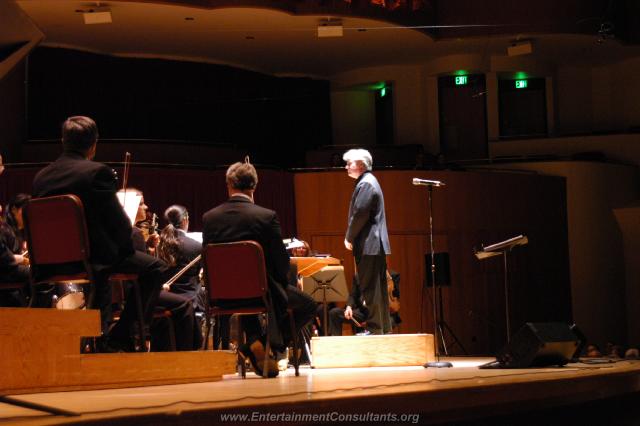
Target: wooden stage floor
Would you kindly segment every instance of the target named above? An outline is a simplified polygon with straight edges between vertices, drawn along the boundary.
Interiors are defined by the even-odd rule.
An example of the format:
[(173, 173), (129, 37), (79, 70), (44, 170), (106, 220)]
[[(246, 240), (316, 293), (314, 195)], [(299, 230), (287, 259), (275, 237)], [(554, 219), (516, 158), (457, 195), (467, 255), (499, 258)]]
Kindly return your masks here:
[[(603, 401), (637, 397), (640, 387), (640, 361), (625, 360), (598, 364), (576, 363), (560, 368), (498, 369), (479, 369), (478, 366), (494, 358), (449, 358), (454, 368), (435, 369), (418, 367), (387, 367), (320, 369), (301, 367), (300, 376), (295, 378), (292, 367), (275, 379), (262, 379), (249, 372), (245, 381), (237, 375), (226, 375), (221, 381), (163, 386), (16, 395), (16, 399), (52, 406), (78, 413), (76, 417), (57, 416), (0, 403), (0, 424), (25, 425), (41, 425), (71, 423), (88, 424), (199, 424), (244, 423), (300, 424), (337, 423), (358, 420), (366, 424), (412, 424), (460, 422), (483, 424), (573, 424), (557, 417), (540, 422), (540, 416), (557, 416), (557, 410), (583, 408)], [(626, 404), (634, 410), (640, 406), (639, 401)], [(577, 424), (601, 424), (582, 419)], [(485, 421), (492, 418), (501, 418), (507, 421)]]

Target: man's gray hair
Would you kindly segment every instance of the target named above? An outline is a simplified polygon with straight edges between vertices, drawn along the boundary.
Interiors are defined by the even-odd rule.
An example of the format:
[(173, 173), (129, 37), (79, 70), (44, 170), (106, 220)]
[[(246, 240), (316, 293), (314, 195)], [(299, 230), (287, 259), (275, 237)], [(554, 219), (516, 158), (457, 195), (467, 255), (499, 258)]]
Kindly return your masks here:
[(372, 157), (368, 150), (362, 149), (352, 149), (344, 153), (343, 158), (344, 162), (353, 161), (361, 161), (364, 165), (367, 171), (372, 170)]

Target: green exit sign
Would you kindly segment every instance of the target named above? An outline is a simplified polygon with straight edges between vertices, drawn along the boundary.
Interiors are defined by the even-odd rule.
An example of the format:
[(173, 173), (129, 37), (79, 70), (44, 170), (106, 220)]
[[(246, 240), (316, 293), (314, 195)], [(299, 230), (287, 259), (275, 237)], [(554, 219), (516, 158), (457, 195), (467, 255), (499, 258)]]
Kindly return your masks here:
[(455, 79), (455, 85), (459, 85), (458, 86), (462, 85), (466, 85), (468, 82), (468, 76), (456, 76)]
[(522, 89), (527, 88), (527, 80), (515, 80), (515, 88), (518, 89)]

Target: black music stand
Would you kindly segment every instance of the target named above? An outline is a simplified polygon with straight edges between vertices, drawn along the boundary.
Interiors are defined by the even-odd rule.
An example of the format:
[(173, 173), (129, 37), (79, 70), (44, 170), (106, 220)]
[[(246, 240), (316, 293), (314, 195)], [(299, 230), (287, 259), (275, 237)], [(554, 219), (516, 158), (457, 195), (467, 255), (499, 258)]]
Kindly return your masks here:
[(323, 303), (323, 323), (324, 335), (327, 336), (328, 324), (328, 307), (327, 302), (343, 302), (347, 300), (347, 288), (343, 266), (325, 266), (324, 268), (308, 277), (303, 277), (303, 291), (311, 296), (315, 301)]
[(519, 235), (488, 246), (481, 245), (480, 250), (474, 250), (475, 256), (480, 260), (500, 255), (503, 255), (504, 275), (505, 312), (506, 318), (506, 324), (507, 344), (511, 338), (510, 327), (509, 298), (508, 295), (508, 258), (507, 253), (517, 246), (528, 244), (528, 238), (523, 235)]
[[(450, 273), (449, 253), (445, 252), (435, 253), (435, 276), (438, 298), (438, 313), (437, 326), (442, 347), (445, 355), (449, 355), (446, 342), (445, 333), (446, 331), (453, 341), (453, 343), (458, 345), (465, 355), (468, 354), (461, 342), (444, 318), (444, 310), (442, 292), (442, 286), (451, 286)], [(427, 274), (425, 286), (429, 287), (433, 285), (432, 276)], [(425, 257), (425, 265), (429, 265), (430, 259), (429, 253)]]

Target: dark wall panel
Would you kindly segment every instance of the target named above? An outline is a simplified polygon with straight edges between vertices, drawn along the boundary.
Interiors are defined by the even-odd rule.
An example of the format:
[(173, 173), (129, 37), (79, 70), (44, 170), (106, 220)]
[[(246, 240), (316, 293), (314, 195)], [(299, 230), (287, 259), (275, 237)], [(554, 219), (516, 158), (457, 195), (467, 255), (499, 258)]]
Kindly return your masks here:
[(24, 83), (25, 77), (25, 61), (23, 61), (10, 71), (4, 78), (0, 79), (0, 152), (5, 162), (11, 162), (20, 161), (20, 145), (25, 136), (25, 87)]
[(29, 84), (29, 134), (31, 139), (55, 139), (59, 137), (59, 125), (69, 115), (87, 115), (96, 119), (102, 137), (113, 139), (163, 139), (181, 141), (203, 141), (236, 145), (247, 149), (256, 163), (290, 166), (303, 165), (305, 149), (331, 143), (329, 81), (304, 78), (279, 78), (227, 66), (151, 59), (120, 58), (62, 49), (38, 48), (30, 55)]

